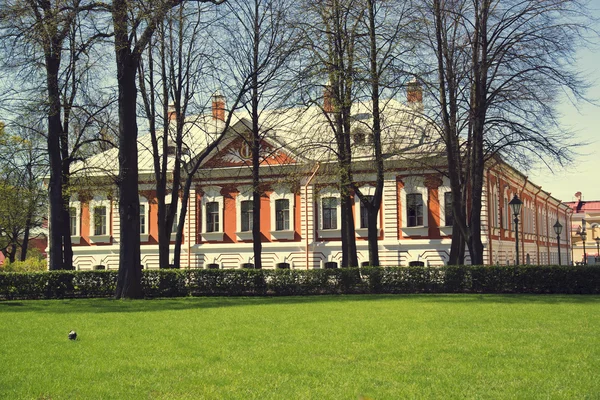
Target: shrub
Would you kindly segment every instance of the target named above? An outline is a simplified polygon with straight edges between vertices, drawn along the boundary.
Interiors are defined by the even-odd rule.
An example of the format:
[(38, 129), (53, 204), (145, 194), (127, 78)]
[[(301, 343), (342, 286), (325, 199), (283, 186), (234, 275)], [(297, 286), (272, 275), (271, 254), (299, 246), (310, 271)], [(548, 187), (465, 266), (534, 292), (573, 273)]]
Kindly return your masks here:
[[(271, 270), (238, 269), (234, 270), (205, 269), (191, 270), (142, 270), (142, 285), (146, 297), (214, 296), (297, 295), (371, 293), (523, 293), (600, 294), (600, 266), (451, 266), (441, 267), (411, 266), (407, 267), (375, 267), (304, 270), (277, 269)], [(114, 270), (104, 271), (55, 271), (22, 273), (16, 272), (0, 272), (0, 299), (27, 299), (93, 297), (110, 297), (115, 292), (118, 273)]]
[(42, 272), (47, 270), (47, 260), (35, 257), (31, 257), (24, 261), (19, 261), (9, 262), (7, 258), (4, 263), (0, 268), (0, 272)]

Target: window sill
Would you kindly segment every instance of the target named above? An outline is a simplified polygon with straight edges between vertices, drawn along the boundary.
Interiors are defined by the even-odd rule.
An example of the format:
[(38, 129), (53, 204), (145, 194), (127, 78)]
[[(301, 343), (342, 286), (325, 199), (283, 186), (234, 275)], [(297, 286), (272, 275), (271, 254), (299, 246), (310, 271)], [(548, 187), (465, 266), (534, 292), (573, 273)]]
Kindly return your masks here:
[(294, 239), (295, 235), (295, 231), (291, 230), (280, 230), (276, 231), (272, 231), (270, 232), (272, 239), (277, 240), (290, 240)]
[(140, 242), (148, 242), (149, 238), (149, 234), (140, 234)]
[(71, 236), (71, 244), (80, 244), (81, 238), (80, 236)]
[(443, 236), (450, 236), (452, 235), (453, 227), (451, 226), (444, 226), (440, 227), (440, 234)]
[(236, 237), (237, 235), (238, 240), (247, 241), (252, 240), (253, 236), (253, 232), (251, 230), (249, 231), (236, 232)]
[(340, 238), (341, 236), (341, 229), (321, 229), (317, 231), (317, 233), (319, 238)]
[(201, 234), (202, 238), (202, 240), (207, 241), (222, 241), (223, 239), (223, 232), (207, 232)]
[(94, 236), (90, 236), (89, 239), (91, 243), (110, 243), (111, 237), (110, 235), (92, 235)]
[[(355, 231), (358, 237), (362, 237), (367, 238), (368, 236), (368, 228), (358, 228), (360, 229), (356, 229)], [(377, 235), (378, 237), (381, 236), (382, 232), (382, 230), (383, 229), (379, 228), (377, 230)]]
[(402, 228), (402, 232), (404, 237), (412, 237), (414, 236), (427, 237), (429, 232), (429, 228), (425, 226), (418, 226), (416, 227), (404, 227)]

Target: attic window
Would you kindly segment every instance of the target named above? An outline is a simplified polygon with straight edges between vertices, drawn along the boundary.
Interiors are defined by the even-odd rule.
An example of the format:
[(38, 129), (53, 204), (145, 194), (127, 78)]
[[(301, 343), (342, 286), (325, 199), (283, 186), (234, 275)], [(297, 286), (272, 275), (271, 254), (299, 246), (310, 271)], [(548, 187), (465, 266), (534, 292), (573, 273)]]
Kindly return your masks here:
[(364, 145), (366, 141), (368, 135), (364, 128), (355, 128), (352, 132), (352, 138), (355, 145)]

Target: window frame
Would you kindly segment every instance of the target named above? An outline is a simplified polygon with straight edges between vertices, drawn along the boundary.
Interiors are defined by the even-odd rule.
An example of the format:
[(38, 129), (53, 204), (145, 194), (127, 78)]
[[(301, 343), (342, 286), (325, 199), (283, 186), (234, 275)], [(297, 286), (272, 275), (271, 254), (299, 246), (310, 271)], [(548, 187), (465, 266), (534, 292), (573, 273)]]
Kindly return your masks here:
[[(224, 198), (221, 192), (222, 187), (214, 186), (209, 186), (204, 188), (203, 189), (203, 193), (201, 199), (200, 211), (201, 219), (201, 231), (200, 236), (203, 241), (222, 241), (224, 234)], [(219, 230), (208, 232), (207, 229), (207, 216), (206, 211), (207, 203), (218, 202)]]
[[(403, 178), (404, 186), (401, 191), (402, 223), (402, 237), (427, 237), (429, 234), (428, 205), (429, 197), (429, 191), (424, 182), (424, 176), (419, 175), (405, 177)], [(422, 204), (422, 225), (412, 226), (408, 226), (408, 203), (407, 199), (409, 194), (421, 194)]]
[[(424, 203), (423, 194), (418, 192), (413, 193), (407, 193), (406, 196), (406, 223), (408, 228), (413, 228), (424, 227)], [(415, 210), (417, 215), (411, 217), (410, 213), (411, 204), (409, 204), (409, 199), (414, 199), (412, 198), (416, 198), (420, 199), (420, 204), (415, 204), (416, 207), (421, 207)], [(411, 224), (410, 218), (415, 218), (414, 224)], [(418, 214), (420, 210), (420, 215)]]
[[(331, 196), (333, 197), (325, 197), (321, 198), (321, 216), (322, 214), (321, 229), (324, 230), (334, 230), (338, 229), (338, 223), (337, 212), (340, 207), (339, 200), (341, 199)], [(327, 210), (328, 217), (325, 216)], [(326, 209), (326, 202), (328, 203)], [(329, 203), (334, 203), (335, 201), (335, 205)]]
[(253, 228), (254, 204), (253, 200), (241, 200), (240, 203), (240, 232), (252, 232)]
[[(355, 223), (356, 227), (355, 229), (357, 237), (361, 237), (365, 238), (368, 237), (368, 227), (363, 225), (363, 209), (365, 213), (365, 218), (367, 214), (367, 209), (363, 205), (359, 197), (355, 193), (354, 197), (355, 201)], [(375, 193), (375, 186), (371, 185), (360, 186), (359, 189), (364, 196), (368, 196), (372, 198)], [(381, 205), (377, 215), (377, 222), (378, 236), (382, 235), (381, 220), (381, 212), (384, 207), (384, 197), (382, 197)]]
[[(236, 235), (238, 240), (245, 241), (252, 241), (252, 226), (248, 225), (243, 228), (251, 228), (248, 230), (242, 230), (242, 204), (250, 204), (251, 207), (253, 207), (253, 193), (252, 186), (248, 185), (238, 187), (238, 193), (236, 197)], [(245, 216), (248, 218), (248, 215)], [(249, 202), (251, 203), (244, 203)], [(253, 215), (253, 209), (252, 212)]]
[[(341, 197), (338, 191), (330, 187), (328, 187), (323, 189), (319, 192), (317, 204), (316, 204), (318, 215), (318, 225), (317, 233), (320, 238), (337, 238), (341, 237), (341, 201)], [(335, 228), (324, 228), (323, 201), (328, 198), (335, 198), (337, 203), (335, 210), (335, 216), (337, 227)]]
[[(91, 243), (110, 243), (112, 230), (112, 224), (111, 201), (107, 199), (96, 196), (89, 203), (88, 207), (90, 216), (89, 239)], [(105, 215), (104, 216), (104, 232), (100, 234), (96, 234), (96, 209), (104, 208)]]
[[(147, 242), (149, 239), (149, 215), (150, 203), (146, 197), (139, 195), (140, 213), (140, 242)], [(144, 207), (144, 211), (142, 213), (142, 207)], [(142, 227), (145, 227), (144, 231), (142, 231)]]
[(75, 232), (70, 232), (71, 240), (71, 244), (79, 244), (81, 240), (81, 203), (78, 201), (71, 201), (69, 204), (69, 224), (71, 229), (71, 218), (73, 217), (71, 214), (71, 209), (75, 209)]
[[(295, 237), (295, 218), (296, 196), (289, 186), (281, 186), (279, 185), (274, 187), (269, 196), (270, 208), (270, 234), (272, 240), (293, 240)], [(288, 229), (277, 230), (277, 200), (288, 200), (288, 211), (289, 225)]]
[[(451, 191), (447, 191), (443, 193), (444, 200), (443, 205), (443, 213), (440, 213), (443, 215), (444, 221), (444, 227), (452, 227), (454, 223), (453, 207), (452, 201), (453, 201), (452, 197), (452, 193)], [(448, 197), (450, 197), (450, 204), (448, 204)], [(451, 223), (449, 225), (448, 223), (448, 219), (450, 219)]]
[[(219, 203), (216, 201), (210, 201), (205, 204), (205, 212), (204, 217), (206, 220), (206, 232), (209, 233), (219, 232), (221, 225), (219, 209)], [(213, 205), (216, 205), (216, 210), (211, 210), (209, 215), (209, 205), (212, 209)], [(211, 218), (208, 218), (210, 214)], [(215, 217), (216, 214), (216, 219)]]

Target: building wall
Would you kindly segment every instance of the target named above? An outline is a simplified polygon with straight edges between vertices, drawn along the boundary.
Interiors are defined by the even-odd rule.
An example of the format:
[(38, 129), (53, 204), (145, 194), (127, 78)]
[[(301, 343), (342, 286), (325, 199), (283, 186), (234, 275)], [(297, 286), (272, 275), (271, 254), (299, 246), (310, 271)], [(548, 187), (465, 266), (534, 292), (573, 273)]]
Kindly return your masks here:
[[(326, 262), (340, 263), (342, 258), (339, 229), (341, 222), (338, 211), (337, 229), (322, 229), (322, 198), (336, 196), (335, 181), (325, 176), (303, 176), (296, 184), (282, 183), (281, 177), (264, 175), (269, 185), (261, 200), (262, 261), (265, 268), (274, 268), (280, 263), (288, 263), (294, 268), (322, 268)], [(378, 221), (380, 229), (379, 246), (381, 265), (405, 266), (414, 261), (421, 261), (429, 265), (444, 265), (448, 262), (452, 228), (445, 225), (444, 195), (450, 190), (448, 179), (432, 171), (412, 172), (388, 171), (385, 176), (382, 205)], [(513, 216), (507, 213), (508, 203), (515, 193), (524, 201), (519, 227), (521, 263), (557, 263), (557, 247), (552, 228), (557, 214), (567, 227), (567, 208), (510, 168), (496, 166), (486, 170), (482, 209), (482, 239), (484, 244), (486, 264), (513, 264), (516, 258)], [(217, 264), (221, 268), (240, 268), (242, 264), (253, 262), (253, 250), (250, 232), (240, 232), (241, 202), (250, 199), (249, 182), (242, 179), (232, 170), (230, 177), (211, 179), (209, 186), (198, 182), (190, 194), (182, 247), (181, 264), (182, 268), (205, 268), (210, 264)], [(77, 217), (80, 228), (78, 244), (74, 245), (74, 263), (78, 269), (90, 269), (100, 264), (110, 268), (118, 268), (119, 239), (119, 216), (116, 200), (96, 198), (92, 200), (81, 201)], [(157, 207), (152, 190), (143, 190), (141, 200), (147, 207), (145, 218), (147, 233), (142, 236), (141, 255), (144, 268), (158, 268), (158, 252)], [(290, 203), (290, 232), (278, 232), (273, 225), (276, 199), (288, 199)], [(95, 240), (92, 234), (94, 227), (93, 204), (106, 204), (109, 215), (107, 223), (107, 239)], [(359, 264), (368, 263), (368, 243), (365, 230), (358, 226), (360, 219), (360, 203), (355, 199), (354, 208), (355, 224), (357, 228), (357, 253)], [(410, 227), (407, 218), (407, 194), (421, 194), (423, 202), (423, 224)], [(206, 203), (219, 202), (220, 224), (218, 232), (206, 232)], [(562, 264), (567, 263), (568, 229), (564, 229), (561, 245)], [(369, 192), (374, 176), (367, 176), (362, 185), (365, 192)]]

